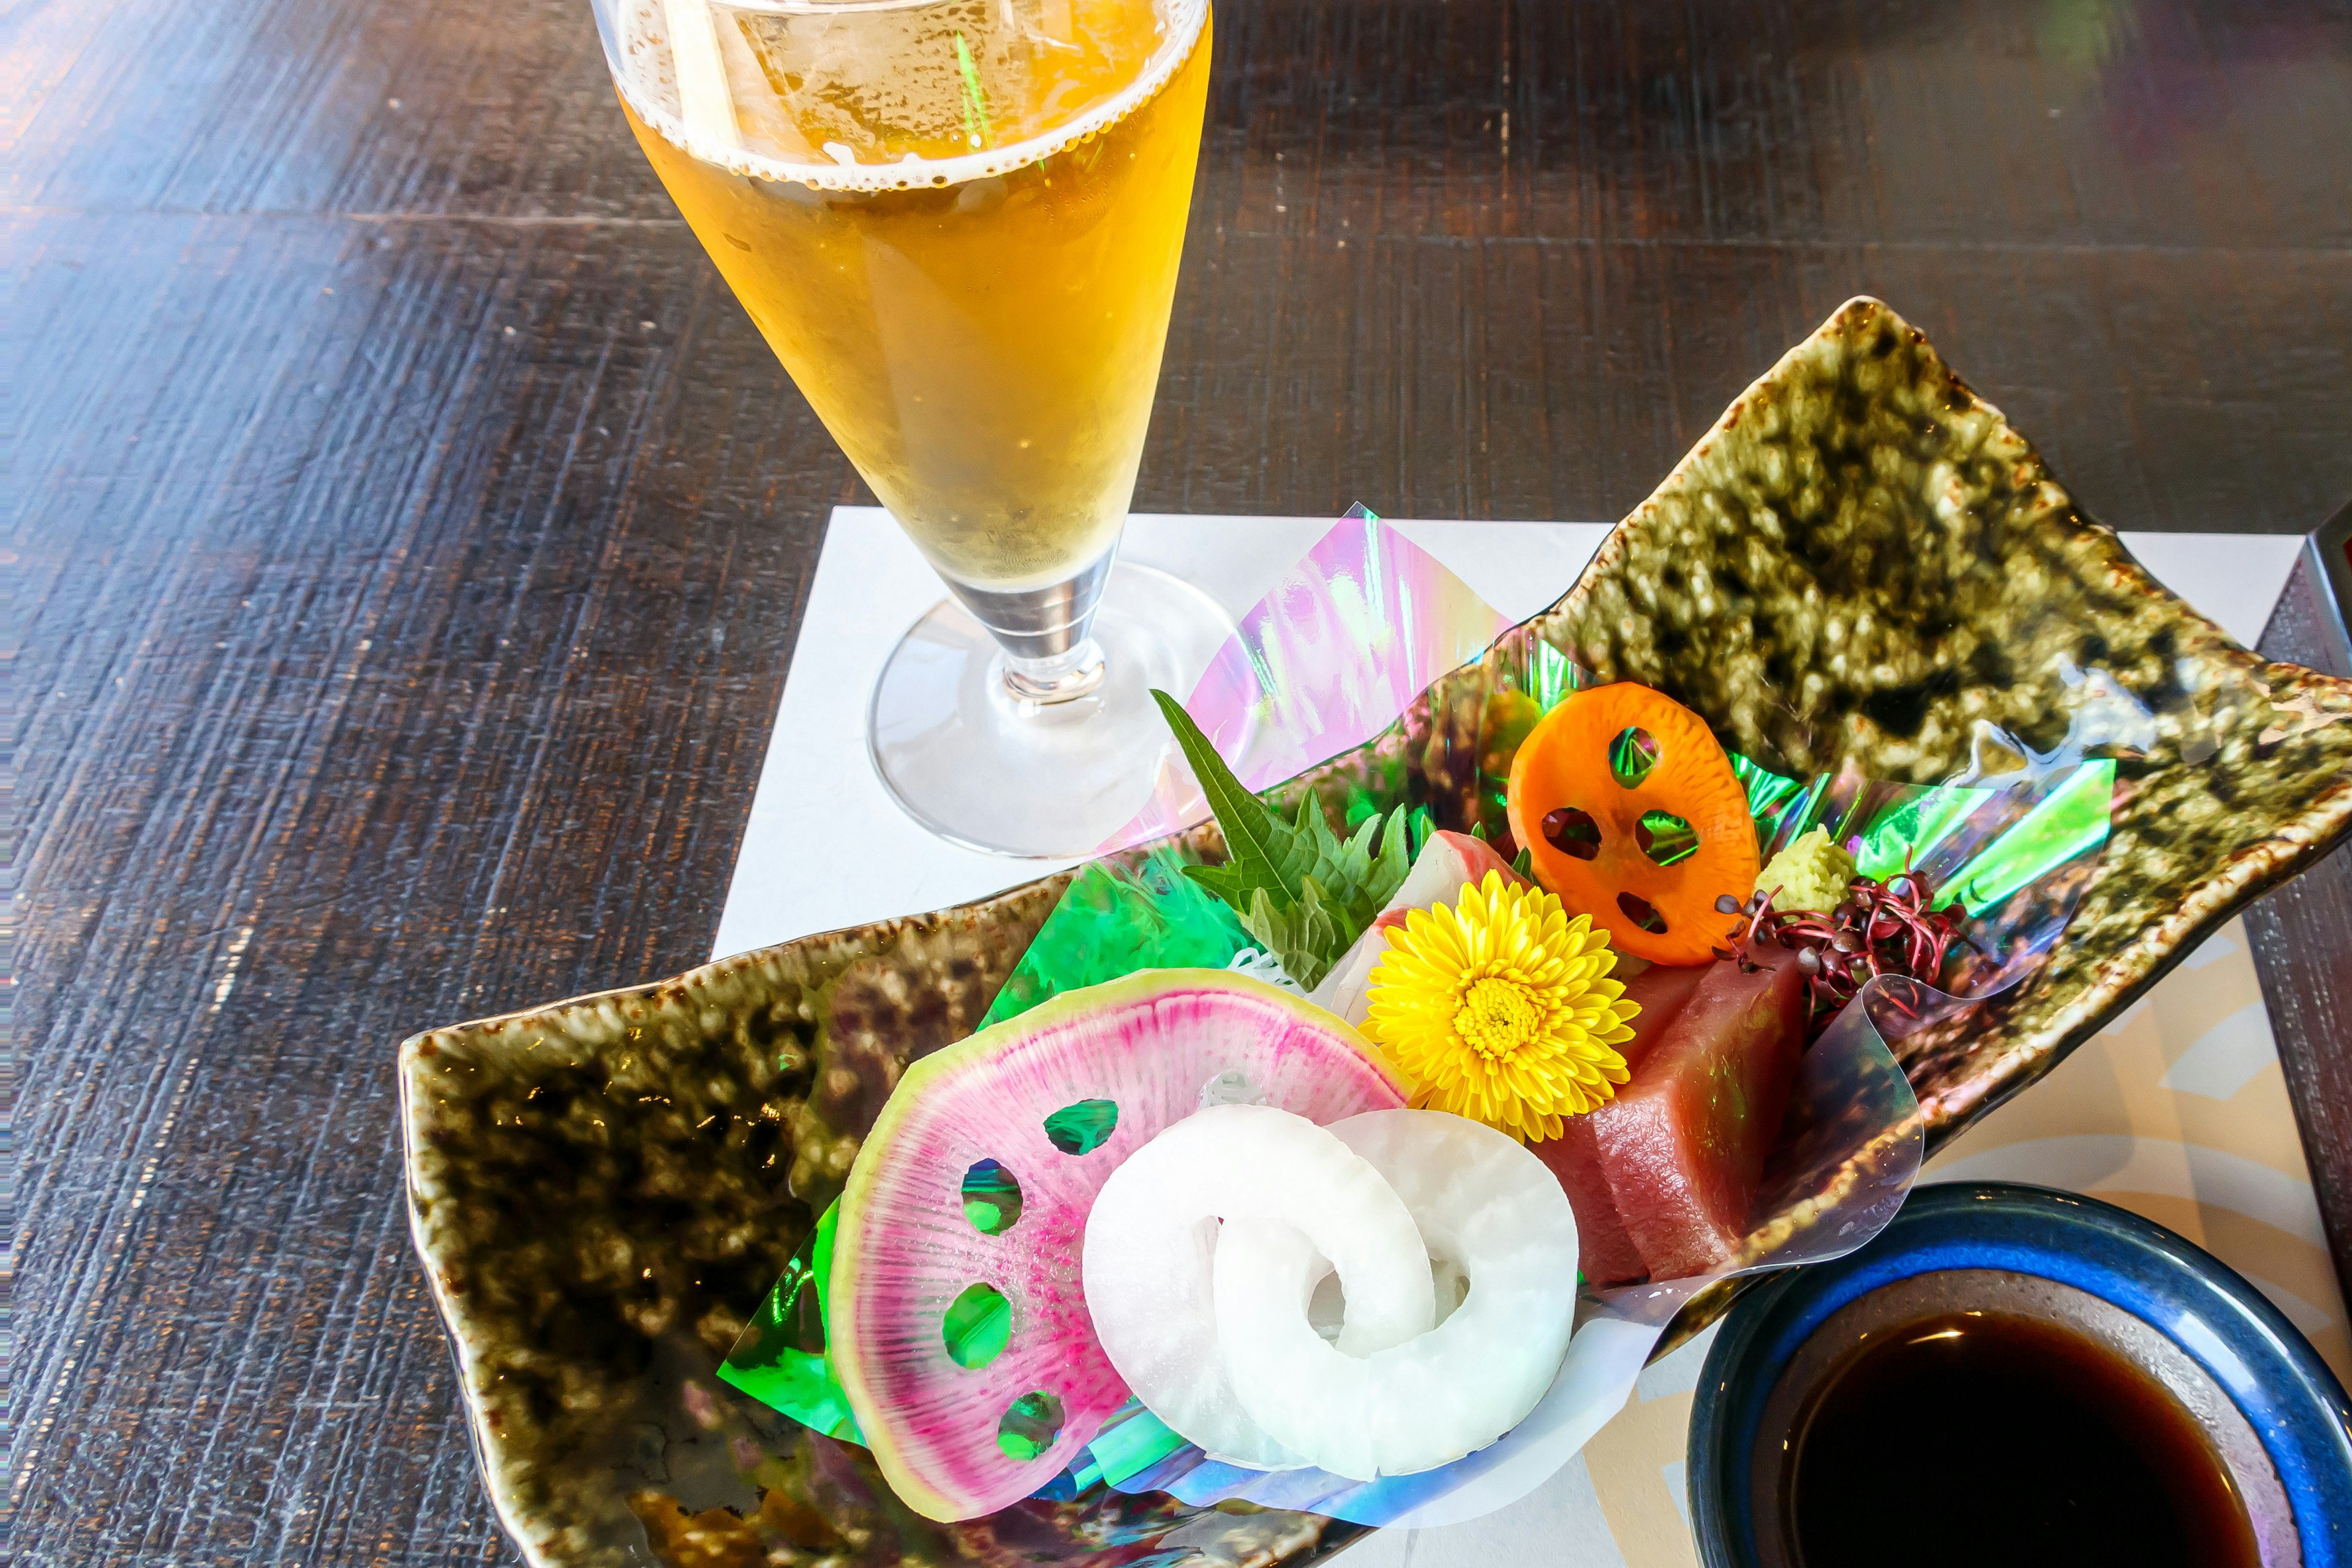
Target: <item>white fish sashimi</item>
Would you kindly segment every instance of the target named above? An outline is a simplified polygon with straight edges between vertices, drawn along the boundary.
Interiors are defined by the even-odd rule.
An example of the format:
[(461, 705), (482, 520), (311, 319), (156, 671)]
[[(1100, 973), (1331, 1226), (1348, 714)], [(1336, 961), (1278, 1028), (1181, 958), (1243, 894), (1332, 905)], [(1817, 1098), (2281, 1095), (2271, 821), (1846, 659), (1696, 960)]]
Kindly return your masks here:
[[(1311, 1325), (1307, 1307), (1328, 1268), (1317, 1236), (1272, 1215), (1228, 1219), (1215, 1244), (1213, 1296), (1218, 1346), (1244, 1411), (1272, 1440), (1330, 1473), (1362, 1480), (1429, 1469), (1487, 1446), (1517, 1424), (1541, 1399), (1561, 1365), (1572, 1327), (1578, 1249), (1574, 1215), (1557, 1180), (1538, 1158), (1505, 1134), (1459, 1117), (1431, 1111), (1385, 1110), (1348, 1118), (1326, 1130), (1373, 1165), (1412, 1213), (1428, 1253), (1460, 1268), (1468, 1291), (1454, 1312), (1428, 1333), (1366, 1354), (1326, 1342)], [(1350, 1321), (1356, 1309), (1353, 1287), (1343, 1280)]]
[(1407, 911), (1455, 901), (1464, 887), (1482, 879), (1487, 871), (1499, 871), (1511, 883), (1522, 880), (1487, 843), (1467, 835), (1443, 830), (1432, 835), (1414, 859), (1406, 879), (1370, 927), (1366, 930), (1311, 993), (1309, 999), (1360, 1028), (1369, 1016), (1370, 974), (1387, 948), (1387, 928), (1402, 921)]
[(1165, 1424), (1214, 1456), (1259, 1468), (1285, 1468), (1302, 1462), (1252, 1419), (1236, 1394), (1220, 1347), (1213, 1283), (1218, 1222), (1268, 1220), (1294, 1228), (1318, 1254), (1318, 1274), (1337, 1268), (1349, 1303), (1340, 1345), (1355, 1356), (1405, 1343), (1428, 1331), (1435, 1318), (1434, 1294), (1424, 1247), (1406, 1203), (1371, 1164), (1329, 1131), (1305, 1118), (1269, 1106), (1213, 1105), (1171, 1126), (1133, 1153), (1104, 1184), (1087, 1219), (1082, 1264), (1086, 1302), (1104, 1352), (1135, 1395)]

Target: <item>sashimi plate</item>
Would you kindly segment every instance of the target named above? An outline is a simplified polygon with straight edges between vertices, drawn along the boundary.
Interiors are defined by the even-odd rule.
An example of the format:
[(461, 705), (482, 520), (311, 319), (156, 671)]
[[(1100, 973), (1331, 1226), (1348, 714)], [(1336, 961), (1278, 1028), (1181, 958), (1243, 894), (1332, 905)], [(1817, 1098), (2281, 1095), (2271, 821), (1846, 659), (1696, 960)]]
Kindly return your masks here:
[[(1549, 658), (1655, 688), (1701, 713), (1726, 747), (1797, 777), (1847, 765), (1881, 779), (1937, 784), (1964, 772), (1991, 729), (2045, 756), (2091, 742), (2117, 764), (2109, 840), (2063, 942), (2031, 981), (1972, 1013), (1965, 1029), (1921, 1031), (1896, 1043), (1932, 1148), (2053, 1068), (2251, 899), (2312, 864), (2352, 830), (2352, 684), (2259, 659), (2162, 588), (2069, 499), (2028, 443), (1885, 305), (1854, 300), (1754, 384), (1612, 536), (1561, 600), (1426, 690), (1386, 732), (1296, 777), (1275, 795), (1427, 808), (1438, 827), (1501, 830), (1499, 785), (1528, 700), (1513, 675)], [(972, 1032), (1070, 879), (1062, 873), (963, 907), (809, 937), (711, 963), (675, 978), (417, 1034), (400, 1049), (411, 1226), (450, 1338), (490, 1502), (529, 1562), (549, 1564), (1309, 1562), (1364, 1531), (1304, 1512), (1196, 1510), (1160, 1494), (1030, 1501), (963, 1524), (934, 1524), (892, 1497), (863, 1448), (815, 1434), (730, 1391), (714, 1371), (828, 1203), (907, 1064)], [(1694, 1299), (1662, 1349), (1718, 1316), (1742, 1280)], [(1192, 856), (1222, 853), (1213, 823), (1181, 835)]]

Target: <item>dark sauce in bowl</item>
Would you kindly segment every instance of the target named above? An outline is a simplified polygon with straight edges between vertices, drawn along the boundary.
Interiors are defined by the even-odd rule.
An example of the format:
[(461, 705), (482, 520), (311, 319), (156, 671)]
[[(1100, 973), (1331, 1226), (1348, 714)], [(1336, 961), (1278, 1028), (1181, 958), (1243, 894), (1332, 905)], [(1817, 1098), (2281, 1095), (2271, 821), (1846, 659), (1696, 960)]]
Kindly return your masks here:
[(2243, 1499), (2198, 1421), (2158, 1381), (2105, 1345), (2063, 1324), (1993, 1311), (1931, 1316), (1870, 1338), (1823, 1385), (1792, 1431), (1793, 1475), (1782, 1505), (1802, 1568), (1959, 1568), (2121, 1565), (2141, 1568), (2257, 1568), (2262, 1559)]

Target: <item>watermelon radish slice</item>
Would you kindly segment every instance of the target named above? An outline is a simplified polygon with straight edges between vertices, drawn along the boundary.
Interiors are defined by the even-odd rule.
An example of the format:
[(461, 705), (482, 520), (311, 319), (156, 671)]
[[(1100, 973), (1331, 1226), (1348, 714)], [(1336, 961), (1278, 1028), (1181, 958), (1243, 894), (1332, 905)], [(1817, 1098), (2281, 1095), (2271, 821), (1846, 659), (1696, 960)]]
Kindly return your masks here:
[(1060, 995), (910, 1066), (853, 1163), (841, 1204), (828, 1295), (829, 1342), (835, 1373), (886, 1480), (917, 1511), (942, 1521), (985, 1515), (1029, 1495), (1063, 1468), (1129, 1394), (1097, 1339), (1080, 1285), (1080, 1254), (1088, 1215), (1100, 1187), (1133, 1152), (1202, 1106), (1204, 1085), (1238, 1072), (1263, 1101), (1320, 1123), (1404, 1103), (1403, 1085), (1354, 1030), (1294, 995), (1226, 971), (1157, 970)]

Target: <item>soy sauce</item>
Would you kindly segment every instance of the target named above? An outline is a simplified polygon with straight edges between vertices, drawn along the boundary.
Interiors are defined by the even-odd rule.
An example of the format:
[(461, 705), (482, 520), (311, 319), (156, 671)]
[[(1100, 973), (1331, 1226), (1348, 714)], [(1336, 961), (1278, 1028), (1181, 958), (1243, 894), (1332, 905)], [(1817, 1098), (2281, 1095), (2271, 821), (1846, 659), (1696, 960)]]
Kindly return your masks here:
[(1898, 1328), (1850, 1359), (1799, 1420), (1786, 1519), (1802, 1568), (1958, 1568), (2122, 1565), (2137, 1568), (2258, 1568), (2259, 1551), (2239, 1489), (2193, 1417), (2160, 1384), (2109, 1349), (2069, 1328), (2020, 1316), (1987, 1312), (1941, 1315)]

